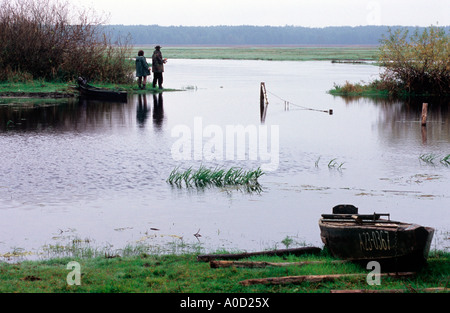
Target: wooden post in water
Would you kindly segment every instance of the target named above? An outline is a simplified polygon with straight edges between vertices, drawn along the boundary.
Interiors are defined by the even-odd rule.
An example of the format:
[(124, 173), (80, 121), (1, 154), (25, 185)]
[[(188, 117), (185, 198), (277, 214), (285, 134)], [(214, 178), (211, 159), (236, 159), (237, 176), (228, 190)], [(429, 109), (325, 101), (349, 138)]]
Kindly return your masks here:
[(261, 82), (260, 91), (260, 104), (261, 112), (263, 111), (264, 107), (264, 92), (263, 88), (264, 84), (265, 83)]
[(427, 113), (428, 103), (423, 103), (422, 110), (422, 116), (421, 120), (422, 126), (426, 126), (427, 120)]
[(421, 130), (422, 139), (422, 143), (425, 144), (427, 143), (427, 129), (426, 125), (422, 125)]
[(266, 113), (268, 104), (267, 96), (266, 92), (265, 83), (263, 82), (261, 82), (260, 93), (260, 106), (261, 122), (265, 122)]

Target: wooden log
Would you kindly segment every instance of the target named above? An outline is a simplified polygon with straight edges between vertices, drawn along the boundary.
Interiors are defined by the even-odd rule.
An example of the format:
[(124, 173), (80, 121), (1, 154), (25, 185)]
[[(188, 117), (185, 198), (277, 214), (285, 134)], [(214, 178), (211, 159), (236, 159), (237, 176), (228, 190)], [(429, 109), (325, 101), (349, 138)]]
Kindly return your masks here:
[(422, 139), (422, 143), (425, 144), (427, 143), (427, 129), (426, 125), (424, 125), (426, 126), (422, 125), (421, 130)]
[[(289, 284), (300, 284), (304, 282), (318, 282), (333, 281), (337, 279), (344, 278), (362, 278), (367, 277), (367, 274), (334, 274), (330, 275), (309, 275), (293, 276), (275, 277), (256, 279), (250, 279), (239, 282), (242, 286), (248, 286), (258, 284), (270, 284), (274, 285)], [(410, 277), (416, 274), (413, 272), (399, 272), (397, 273), (381, 273), (380, 276), (399, 277)]]
[(402, 289), (380, 290), (361, 289), (355, 290), (331, 290), (330, 293), (408, 293), (423, 292), (428, 293), (439, 292), (443, 292), (448, 291), (448, 289), (443, 287), (434, 287), (434, 288), (412, 289)]
[(245, 253), (229, 254), (218, 254), (198, 255), (196, 260), (201, 261), (208, 262), (212, 260), (236, 260), (256, 256), (272, 256), (289, 255), (289, 254), (298, 256), (308, 254), (319, 254), (321, 251), (321, 249), (317, 247), (300, 247), (302, 248), (283, 249), (266, 251)]
[(242, 268), (254, 268), (277, 267), (301, 266), (312, 264), (327, 264), (325, 263), (333, 264), (337, 264), (346, 263), (350, 261), (344, 260), (338, 260), (329, 262), (323, 261), (313, 261), (291, 262), (267, 262), (261, 261), (263, 262), (253, 261), (255, 262), (249, 261), (234, 261), (214, 260), (210, 260), (210, 268), (227, 268), (231, 267)]
[(422, 126), (426, 126), (427, 120), (427, 113), (428, 103), (423, 103), (422, 110)]
[[(264, 89), (263, 90), (264, 83), (261, 83), (260, 90), (260, 103), (261, 115), (264, 110), (265, 105), (265, 101), (263, 100), (265, 100)], [(262, 119), (262, 116), (261, 117)]]
[(264, 82), (261, 82), (260, 91), (260, 106), (261, 122), (265, 122), (266, 115), (267, 111), (268, 103), (267, 94), (265, 84)]

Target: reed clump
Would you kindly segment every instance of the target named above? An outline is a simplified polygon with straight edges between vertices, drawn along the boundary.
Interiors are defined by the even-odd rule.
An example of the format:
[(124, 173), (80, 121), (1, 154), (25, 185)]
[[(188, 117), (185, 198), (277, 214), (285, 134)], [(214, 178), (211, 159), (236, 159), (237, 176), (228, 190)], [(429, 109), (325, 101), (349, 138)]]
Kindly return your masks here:
[(426, 154), (421, 154), (419, 157), (420, 160), (425, 163), (429, 164), (434, 165), (437, 160), (439, 161), (439, 163), (445, 166), (450, 166), (450, 154), (443, 156), (438, 155), (433, 153), (430, 153)]
[(260, 168), (253, 170), (245, 170), (241, 168), (233, 168), (226, 169), (217, 167), (213, 169), (200, 166), (196, 171), (191, 167), (185, 170), (180, 170), (177, 166), (170, 174), (167, 180), (167, 183), (179, 187), (195, 187), (202, 188), (209, 187), (244, 186), (247, 190), (255, 191), (260, 189), (260, 185), (258, 179), (265, 174)]
[(352, 83), (348, 81), (341, 85), (335, 83), (333, 89), (328, 92), (333, 95), (344, 96), (365, 96), (384, 97), (389, 96), (389, 91), (387, 91), (391, 88), (386, 82), (379, 80), (374, 80), (374, 81), (367, 83), (362, 82), (358, 83)]

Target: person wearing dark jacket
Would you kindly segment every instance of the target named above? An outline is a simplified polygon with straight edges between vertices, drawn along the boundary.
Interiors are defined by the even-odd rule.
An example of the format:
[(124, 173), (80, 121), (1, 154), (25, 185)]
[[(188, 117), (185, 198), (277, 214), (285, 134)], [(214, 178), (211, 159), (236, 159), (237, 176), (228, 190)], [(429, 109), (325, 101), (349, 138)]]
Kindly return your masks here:
[(140, 50), (137, 57), (136, 58), (136, 77), (138, 77), (138, 85), (140, 89), (145, 89), (146, 87), (147, 80), (147, 76), (151, 75), (150, 71), (150, 67), (147, 62), (145, 57), (144, 56), (144, 51)]
[(153, 84), (153, 88), (155, 88), (157, 83), (158, 83), (159, 89), (163, 89), (162, 85), (163, 83), (163, 79), (164, 65), (167, 61), (167, 59), (164, 59), (160, 50), (162, 48), (158, 45), (157, 45), (154, 52), (152, 56), (152, 72), (154, 73)]

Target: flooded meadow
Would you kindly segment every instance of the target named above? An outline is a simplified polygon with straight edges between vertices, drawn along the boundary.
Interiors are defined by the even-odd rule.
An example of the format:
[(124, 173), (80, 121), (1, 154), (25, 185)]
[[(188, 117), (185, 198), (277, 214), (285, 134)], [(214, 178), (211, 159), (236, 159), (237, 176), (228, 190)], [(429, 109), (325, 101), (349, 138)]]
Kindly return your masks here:
[[(157, 94), (129, 95), (126, 103), (105, 102), (79, 98), (54, 100), (0, 98), (0, 255), (6, 258), (12, 255), (44, 256), (47, 247), (63, 247), (79, 242), (111, 250), (142, 244), (161, 252), (169, 246), (175, 249), (193, 245), (207, 251), (226, 250), (253, 251), (297, 245), (321, 246), (318, 221), (322, 213), (330, 213), (333, 206), (344, 203), (356, 205), (361, 213), (390, 213), (391, 219), (434, 227), (436, 231), (431, 248), (448, 251), (450, 246), (450, 166), (442, 159), (450, 154), (449, 100), (421, 99), (396, 100), (334, 97), (326, 92), (336, 84), (374, 80), (379, 76), (379, 67), (369, 64), (341, 64), (324, 61), (293, 62), (289, 61), (174, 60), (167, 63), (163, 86), (180, 90)], [(234, 187), (182, 188), (168, 184), (167, 179), (175, 168), (242, 168), (246, 170), (263, 169), (264, 175), (258, 179), (262, 189), (256, 192)], [(260, 83), (265, 82), (268, 103), (263, 120), (260, 105)], [(429, 102), (427, 127), (421, 127), (421, 102)]]

